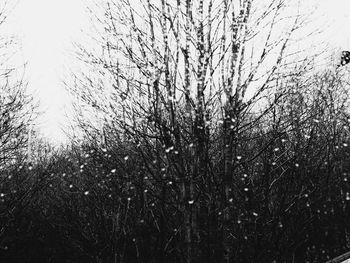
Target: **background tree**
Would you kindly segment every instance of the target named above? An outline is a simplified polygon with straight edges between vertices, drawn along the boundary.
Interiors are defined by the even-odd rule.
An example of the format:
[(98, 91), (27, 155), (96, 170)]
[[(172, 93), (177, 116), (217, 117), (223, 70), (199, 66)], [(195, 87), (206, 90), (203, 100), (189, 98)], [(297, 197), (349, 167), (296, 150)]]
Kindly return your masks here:
[[(0, 166), (2, 170), (22, 156), (24, 156), (24, 152), (27, 146), (28, 140), (29, 128), (34, 118), (34, 112), (35, 106), (32, 98), (27, 91), (27, 84), (24, 80), (23, 68), (13, 66), (12, 60), (15, 55), (17, 45), (14, 37), (3, 35), (0, 38), (0, 52), (1, 56), (0, 67)], [(7, 14), (12, 6), (6, 1), (0, 4), (0, 27), (3, 28), (6, 22)]]
[[(27, 84), (24, 80), (24, 67), (16, 65), (15, 59), (18, 46), (14, 37), (2, 33), (0, 37), (0, 197), (1, 201), (0, 214), (1, 229), (0, 234), (0, 250), (2, 251), (8, 248), (4, 243), (8, 240), (9, 236), (7, 231), (11, 230), (11, 224), (18, 219), (17, 215), (23, 212), (23, 207), (30, 200), (31, 190), (25, 182), (30, 181), (30, 178), (25, 178), (21, 171), (28, 159), (28, 139), (35, 115), (35, 105), (32, 98), (28, 93), (27, 88)], [(2, 1), (0, 4), (0, 24), (1, 32), (5, 32), (4, 28), (7, 16), (13, 6), (9, 1)], [(8, 198), (8, 203), (4, 201)]]

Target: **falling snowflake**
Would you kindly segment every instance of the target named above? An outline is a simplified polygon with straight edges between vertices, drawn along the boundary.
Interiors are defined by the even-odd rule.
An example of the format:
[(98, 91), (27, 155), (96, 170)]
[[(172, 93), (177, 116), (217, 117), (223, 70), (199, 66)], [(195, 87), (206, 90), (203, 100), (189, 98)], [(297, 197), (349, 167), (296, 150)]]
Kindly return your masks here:
[(168, 153), (174, 149), (174, 146), (172, 146), (168, 148), (164, 151), (167, 153)]

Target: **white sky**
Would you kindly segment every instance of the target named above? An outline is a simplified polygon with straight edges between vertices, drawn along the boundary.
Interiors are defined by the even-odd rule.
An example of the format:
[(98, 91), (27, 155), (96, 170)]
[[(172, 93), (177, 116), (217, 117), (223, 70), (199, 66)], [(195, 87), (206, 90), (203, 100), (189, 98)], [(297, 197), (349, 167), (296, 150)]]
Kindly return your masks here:
[(68, 96), (62, 84), (64, 68), (68, 66), (73, 58), (72, 53), (72, 42), (78, 40), (83, 35), (82, 30), (88, 23), (88, 18), (85, 11), (84, 0), (20, 0), (9, 16), (9, 20), (7, 25), (8, 31), (16, 35), (21, 43), (21, 55), (24, 61), (28, 62), (27, 69), (30, 90), (34, 92), (36, 99), (40, 99), (40, 111), (45, 112), (40, 121), (40, 128), (44, 135), (59, 141), (64, 138), (60, 125), (66, 123), (65, 112), (69, 104)]
[[(328, 30), (328, 35), (327, 33), (329, 43), (337, 47), (345, 49), (350, 49), (350, 32), (349, 28), (350, 22), (350, 0), (316, 0), (320, 6), (320, 12), (325, 15), (325, 16), (330, 22), (330, 26)], [(309, 1), (305, 0), (303, 1)]]
[[(72, 48), (71, 44), (73, 40), (78, 40), (84, 33), (80, 31), (89, 24), (85, 9), (86, 0), (18, 0), (19, 2), (14, 11), (10, 14), (8, 26), (8, 31), (18, 36), (21, 42), (23, 59), (28, 62), (27, 74), (29, 78), (30, 89), (35, 91), (41, 102), (41, 110), (45, 112), (41, 120), (41, 131), (47, 136), (56, 140), (62, 140), (63, 135), (60, 129), (60, 125), (66, 122), (64, 115), (64, 111), (65, 104), (70, 104), (61, 81), (63, 75), (64, 67), (69, 65), (74, 59), (69, 53)], [(350, 49), (350, 31), (349, 27), (350, 23), (350, 0), (302, 0), (311, 2), (316, 1), (319, 3), (321, 13), (325, 15), (324, 19), (331, 21), (331, 25), (327, 30), (327, 41), (336, 48), (346, 48)]]

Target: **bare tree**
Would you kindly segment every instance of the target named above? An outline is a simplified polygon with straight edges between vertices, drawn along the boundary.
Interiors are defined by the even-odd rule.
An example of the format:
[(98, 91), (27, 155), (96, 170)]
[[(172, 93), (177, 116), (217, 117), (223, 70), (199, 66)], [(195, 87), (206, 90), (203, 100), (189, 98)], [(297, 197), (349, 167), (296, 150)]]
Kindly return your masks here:
[[(1, 55), (0, 68), (0, 167), (3, 168), (12, 163), (18, 158), (25, 155), (24, 151), (27, 149), (28, 136), (29, 132), (29, 128), (34, 118), (34, 112), (35, 106), (32, 98), (27, 92), (27, 84), (24, 80), (24, 69), (11, 65), (10, 61), (16, 52), (15, 37), (3, 35), (0, 39), (0, 51)], [(0, 27), (3, 27), (6, 22), (7, 13), (10, 6), (6, 0), (0, 7)]]
[[(183, 256), (185, 262), (199, 261), (204, 252), (202, 246), (205, 242), (198, 217), (202, 211), (206, 209), (208, 223), (213, 216), (219, 220), (216, 227), (221, 230), (221, 254), (223, 262), (231, 262), (233, 255), (233, 223), (240, 212), (233, 203), (238, 200), (239, 193), (235, 189), (243, 161), (241, 153), (243, 137), (273, 108), (285, 93), (276, 94), (274, 102), (267, 106), (265, 97), (275, 91), (275, 82), (280, 73), (289, 76), (288, 65), (295, 64), (295, 54), (302, 51), (294, 49), (293, 36), (306, 20), (289, 1), (259, 1), (245, 0), (241, 1), (215, 0), (158, 1), (142, 0), (135, 2), (124, 0), (119, 2), (107, 1), (92, 9), (91, 13), (97, 19), (100, 30), (99, 48), (91, 51), (80, 45), (78, 55), (90, 68), (90, 73), (76, 74), (73, 83), (67, 86), (78, 98), (77, 109), (80, 126), (92, 138), (102, 138), (101, 144), (107, 147), (113, 143), (128, 140), (136, 145), (152, 178), (159, 183), (161, 208), (159, 223), (160, 233), (159, 261), (165, 260), (167, 244), (165, 234), (169, 229), (164, 214), (169, 196), (174, 200), (183, 219), (177, 227), (181, 232), (185, 246)], [(97, 115), (87, 122), (85, 116), (93, 114)], [(206, 234), (208, 240), (213, 239), (212, 232)], [(172, 193), (168, 193), (170, 181)], [(219, 190), (211, 190), (219, 185)]]

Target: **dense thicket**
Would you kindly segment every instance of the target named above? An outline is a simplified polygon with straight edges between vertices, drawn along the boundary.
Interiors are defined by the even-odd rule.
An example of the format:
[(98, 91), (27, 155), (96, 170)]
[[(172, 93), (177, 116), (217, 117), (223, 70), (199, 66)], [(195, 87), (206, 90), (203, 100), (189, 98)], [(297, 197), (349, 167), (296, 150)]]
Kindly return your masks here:
[[(241, 134), (234, 175), (230, 184), (233, 199), (225, 200), (221, 186), (226, 183), (222, 176), (223, 157), (221, 143), (222, 130), (218, 130), (208, 145), (209, 151), (207, 176), (199, 177), (193, 184), (197, 191), (194, 199), (181, 200), (181, 186), (173, 160), (179, 154), (177, 148), (169, 149), (150, 140), (140, 141), (134, 136), (119, 137), (111, 131), (105, 134), (105, 143), (101, 145), (93, 141), (76, 144), (64, 150), (59, 150), (32, 166), (24, 165), (16, 167), (2, 175), (1, 190), (1, 250), (0, 257), (3, 262), (186, 262), (184, 207), (197, 206), (195, 211), (197, 236), (191, 247), (195, 251), (194, 262), (224, 262), (223, 230), (230, 234), (231, 262), (323, 262), (349, 249), (349, 217), (350, 202), (349, 169), (350, 153), (348, 103), (347, 77), (326, 72), (312, 77), (306, 86), (296, 80), (288, 85), (288, 96), (250, 129)], [(223, 214), (228, 208), (232, 219), (223, 229)]]

